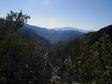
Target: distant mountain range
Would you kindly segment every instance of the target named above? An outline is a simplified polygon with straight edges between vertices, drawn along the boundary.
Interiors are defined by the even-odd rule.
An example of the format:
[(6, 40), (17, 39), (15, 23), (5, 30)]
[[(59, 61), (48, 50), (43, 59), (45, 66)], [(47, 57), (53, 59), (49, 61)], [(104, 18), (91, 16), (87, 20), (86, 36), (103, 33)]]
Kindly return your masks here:
[(43, 28), (39, 27), (26, 24), (25, 24), (23, 28), (22, 27), (22, 32), (27, 31), (26, 37), (28, 34), (28, 37), (32, 38), (33, 37), (38, 38), (38, 36), (46, 40), (51, 44), (65, 43), (73, 40), (88, 32), (88, 31), (81, 30), (76, 28), (67, 27), (61, 28), (57, 28), (51, 29)]
[(81, 32), (86, 33), (93, 31), (91, 30), (84, 30), (79, 28), (69, 27), (64, 27), (62, 28), (55, 28), (55, 30), (72, 30)]

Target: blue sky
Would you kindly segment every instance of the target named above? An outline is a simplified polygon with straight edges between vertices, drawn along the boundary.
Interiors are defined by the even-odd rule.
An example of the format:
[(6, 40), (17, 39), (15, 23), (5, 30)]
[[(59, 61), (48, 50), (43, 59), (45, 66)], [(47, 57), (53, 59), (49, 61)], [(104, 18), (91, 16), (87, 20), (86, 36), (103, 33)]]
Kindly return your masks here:
[(28, 23), (33, 25), (50, 28), (70, 27), (74, 27), (83, 29), (92, 30), (97, 30), (102, 27), (112, 24), (112, 0), (0, 0), (0, 15), (3, 16), (7, 14), (10, 10), (16, 11), (23, 10), (23, 12), (30, 15), (31, 17), (31, 18)]

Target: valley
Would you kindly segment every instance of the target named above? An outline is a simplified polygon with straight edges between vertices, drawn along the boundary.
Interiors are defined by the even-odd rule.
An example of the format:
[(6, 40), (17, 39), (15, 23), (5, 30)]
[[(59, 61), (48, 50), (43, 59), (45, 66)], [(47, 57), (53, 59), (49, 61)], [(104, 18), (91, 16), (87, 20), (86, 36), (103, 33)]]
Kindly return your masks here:
[(111, 84), (112, 82), (112, 55), (112, 25), (107, 26), (97, 31), (87, 32), (86, 33), (79, 30), (64, 30), (50, 30), (26, 24), (26, 20), (30, 18), (29, 16), (24, 15), (21, 11), (17, 13), (11, 11), (7, 16), (6, 18), (0, 18), (0, 83), (3, 84), (78, 84)]

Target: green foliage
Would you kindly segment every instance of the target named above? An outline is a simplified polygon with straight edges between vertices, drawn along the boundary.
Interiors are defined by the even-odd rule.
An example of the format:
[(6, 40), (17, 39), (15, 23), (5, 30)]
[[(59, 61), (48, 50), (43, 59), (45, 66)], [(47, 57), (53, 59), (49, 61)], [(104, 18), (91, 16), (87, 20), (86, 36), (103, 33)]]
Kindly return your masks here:
[[(41, 82), (43, 82), (42, 79), (43, 75), (42, 77), (39, 75), (43, 74), (39, 72), (43, 70), (42, 69), (40, 65), (42, 64), (43, 60), (41, 56), (43, 55), (46, 49), (42, 47), (41, 47), (40, 43), (36, 40), (28, 40), (22, 37), (20, 37), (15, 33), (22, 27), (29, 17), (29, 16), (22, 14), (22, 12), (16, 13), (11, 11), (7, 16), (6, 18), (0, 18), (0, 83), (3, 84), (36, 84), (34, 83), (46, 84)], [(45, 80), (44, 82), (46, 82)]]
[(57, 47), (53, 48), (47, 48), (40, 43), (40, 40), (34, 39), (36, 38), (29, 40), (24, 37), (20, 36), (16, 34), (24, 25), (30, 17), (28, 15), (24, 15), (21, 10), (19, 13), (11, 11), (9, 14), (7, 14), (6, 18), (0, 18), (0, 84), (72, 84), (76, 83), (85, 84), (111, 84), (112, 82), (112, 75), (111, 77), (112, 71), (112, 42), (112, 26), (108, 26), (108, 27), (104, 29), (94, 33), (89, 33), (83, 36), (76, 40), (62, 46)]
[[(98, 37), (96, 38), (95, 34), (97, 35), (97, 33), (94, 33), (90, 34), (86, 36), (82, 37), (79, 39), (73, 42), (69, 43), (65, 48), (69, 50), (67, 51), (70, 55), (72, 59), (71, 58), (71, 62), (66, 65), (66, 68), (64, 73), (66, 73), (70, 74), (69, 77), (70, 79), (74, 79), (72, 80), (70, 81), (75, 81), (79, 83), (90, 84), (110, 84), (112, 83), (112, 79), (111, 75), (112, 71), (112, 61), (111, 63), (112, 57), (112, 43), (111, 38), (112, 40), (110, 33), (109, 34), (107, 33), (108, 34), (103, 33)], [(92, 38), (93, 36), (93, 39), (88, 39), (91, 38)], [(94, 41), (91, 40), (95, 39), (94, 40)], [(99, 35), (99, 30), (98, 33)], [(73, 78), (70, 78), (71, 77)]]

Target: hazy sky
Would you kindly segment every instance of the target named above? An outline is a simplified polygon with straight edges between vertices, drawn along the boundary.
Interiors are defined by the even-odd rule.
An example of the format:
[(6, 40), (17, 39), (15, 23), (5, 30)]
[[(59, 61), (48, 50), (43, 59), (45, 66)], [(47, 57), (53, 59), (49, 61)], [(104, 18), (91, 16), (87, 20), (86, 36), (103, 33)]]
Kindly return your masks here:
[(102, 27), (112, 24), (112, 0), (0, 0), (0, 15), (4, 16), (5, 15), (11, 10), (16, 11), (23, 10), (23, 12), (28, 14), (31, 15), (31, 18), (28, 23), (33, 25), (50, 28), (65, 27), (73, 27), (92, 30), (97, 30)]

